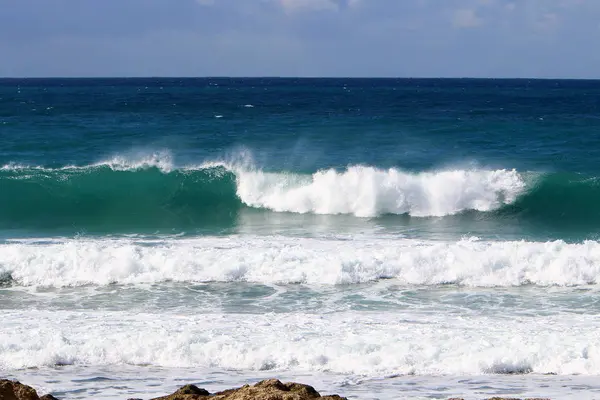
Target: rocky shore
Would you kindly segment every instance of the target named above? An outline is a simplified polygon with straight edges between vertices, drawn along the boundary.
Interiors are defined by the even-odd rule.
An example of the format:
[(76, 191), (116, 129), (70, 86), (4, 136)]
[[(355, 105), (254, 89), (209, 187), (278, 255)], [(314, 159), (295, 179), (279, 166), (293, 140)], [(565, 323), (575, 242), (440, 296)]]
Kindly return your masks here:
[[(348, 400), (338, 395), (330, 395), (322, 396), (311, 386), (293, 382), (283, 383), (276, 379), (270, 379), (259, 382), (252, 386), (248, 385), (212, 394), (206, 390), (192, 385), (185, 385), (172, 394), (151, 399), (152, 400), (311, 400), (315, 399), (328, 400)], [(34, 388), (15, 381), (0, 380), (0, 400), (59, 400), (49, 394), (40, 397)], [(521, 400), (495, 397), (487, 400)], [(537, 398), (523, 400), (550, 400)], [(459, 398), (453, 398), (448, 400), (464, 400)], [(131, 400), (142, 400), (140, 399), (127, 399)]]

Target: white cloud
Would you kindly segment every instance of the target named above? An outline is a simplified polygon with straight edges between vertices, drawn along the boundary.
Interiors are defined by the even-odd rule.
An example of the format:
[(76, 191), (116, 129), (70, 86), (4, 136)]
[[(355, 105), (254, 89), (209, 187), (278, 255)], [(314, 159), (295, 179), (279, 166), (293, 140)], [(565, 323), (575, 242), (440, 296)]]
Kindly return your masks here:
[(471, 9), (461, 9), (455, 11), (453, 19), (453, 26), (460, 28), (471, 28), (480, 26), (483, 24), (483, 20), (476, 14), (475, 10)]

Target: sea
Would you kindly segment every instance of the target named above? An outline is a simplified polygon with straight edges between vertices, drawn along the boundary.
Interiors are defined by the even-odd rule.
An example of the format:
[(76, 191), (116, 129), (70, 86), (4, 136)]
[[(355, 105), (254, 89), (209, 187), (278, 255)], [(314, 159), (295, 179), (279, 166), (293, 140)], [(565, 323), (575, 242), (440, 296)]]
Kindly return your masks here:
[(129, 79), (0, 79), (0, 377), (16, 379), (62, 399), (152, 398), (191, 382), (212, 392), (272, 377), (310, 384), (323, 394), (337, 393), (358, 400), (481, 398), (496, 396), (600, 400), (600, 80), (454, 79), (133, 78)]

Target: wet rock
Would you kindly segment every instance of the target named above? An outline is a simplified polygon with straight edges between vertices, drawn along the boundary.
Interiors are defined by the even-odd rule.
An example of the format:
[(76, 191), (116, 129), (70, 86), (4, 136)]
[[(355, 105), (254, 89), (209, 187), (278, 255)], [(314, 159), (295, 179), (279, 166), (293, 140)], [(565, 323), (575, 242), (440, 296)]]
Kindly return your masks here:
[(206, 390), (198, 387), (194, 385), (185, 385), (176, 392), (176, 393), (181, 394), (190, 394), (202, 396), (208, 396), (211, 394)]
[[(311, 386), (293, 382), (283, 383), (276, 379), (262, 380), (254, 385), (245, 385), (238, 388), (226, 390), (212, 395), (206, 390), (193, 385), (185, 385), (171, 395), (155, 398), (151, 400), (311, 400), (315, 399), (326, 400), (347, 400), (346, 398), (335, 395), (322, 396)], [(16, 381), (4, 380), (0, 379), (0, 400), (59, 400), (49, 394), (39, 397), (35, 389)], [(499, 397), (493, 397), (485, 400), (551, 400), (546, 398), (527, 398), (523, 399)], [(465, 400), (456, 397), (447, 400)], [(137, 398), (131, 398), (127, 400), (142, 400)]]
[(188, 400), (205, 399), (211, 394), (206, 390), (198, 387), (194, 385), (185, 385), (179, 389), (174, 393), (170, 395), (157, 398), (151, 400)]
[(271, 379), (262, 381), (253, 386), (246, 385), (240, 388), (218, 393), (214, 396), (214, 400), (307, 400), (316, 399), (329, 400), (344, 400), (346, 399), (336, 395), (326, 396), (321, 396), (312, 386), (296, 383), (283, 383), (276, 379)]
[(35, 389), (32, 388), (17, 381), (4, 380), (0, 380), (0, 400), (40, 400), (40, 399)]
[[(259, 382), (253, 386), (245, 385), (239, 388), (226, 390), (210, 396), (210, 400), (310, 400), (314, 399), (329, 400), (347, 400), (337, 395), (325, 396), (321, 396), (312, 386), (296, 383), (283, 383), (276, 379), (271, 379)], [(206, 390), (198, 388), (192, 385), (188, 385), (183, 387), (171, 395), (152, 399), (153, 400), (207, 400), (210, 394)]]

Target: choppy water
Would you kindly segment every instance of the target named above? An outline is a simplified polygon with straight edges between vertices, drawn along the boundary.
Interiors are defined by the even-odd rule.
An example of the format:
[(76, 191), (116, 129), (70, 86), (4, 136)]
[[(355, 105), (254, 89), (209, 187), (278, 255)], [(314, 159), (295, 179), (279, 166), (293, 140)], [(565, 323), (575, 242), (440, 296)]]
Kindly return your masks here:
[(337, 392), (359, 399), (440, 398), (455, 396), (534, 395), (558, 398), (599, 398), (600, 352), (599, 316), (600, 244), (597, 240), (600, 217), (600, 81), (291, 79), (55, 79), (51, 80), (0, 80), (0, 374), (32, 383), (65, 399), (146, 396), (168, 392), (184, 381), (200, 383), (212, 391), (272, 376), (312, 383), (323, 392)]

